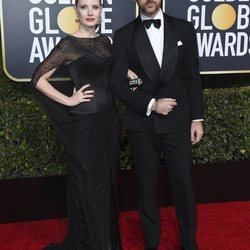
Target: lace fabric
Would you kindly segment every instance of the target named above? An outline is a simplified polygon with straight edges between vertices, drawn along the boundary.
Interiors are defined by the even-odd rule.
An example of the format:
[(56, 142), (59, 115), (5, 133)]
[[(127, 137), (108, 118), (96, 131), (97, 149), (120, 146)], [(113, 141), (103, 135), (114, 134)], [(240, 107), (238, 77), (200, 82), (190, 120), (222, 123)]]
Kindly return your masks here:
[[(114, 104), (110, 110), (88, 114), (75, 114), (70, 113), (68, 107), (55, 102), (36, 90), (35, 93), (37, 98), (45, 109), (50, 117), (59, 136), (63, 142), (69, 154), (68, 175), (68, 233), (64, 242), (57, 244), (53, 244), (43, 249), (50, 250), (120, 250), (120, 243), (117, 219), (116, 176), (119, 150), (118, 143), (118, 115)], [(62, 65), (70, 65), (79, 67), (79, 62), (84, 68), (84, 60), (77, 60), (80, 58), (86, 58), (91, 67), (97, 70), (96, 65), (100, 60), (89, 61), (89, 59), (95, 57), (107, 59), (111, 56), (111, 45), (108, 38), (102, 35), (93, 39), (85, 39), (68, 36), (61, 40), (35, 72), (32, 79), (33, 84), (35, 87), (41, 76), (49, 71)], [(101, 84), (100, 91), (108, 92), (109, 88), (107, 84)], [(109, 74), (102, 74), (102, 82), (109, 82)], [(100, 72), (95, 72), (96, 78), (100, 78)], [(104, 70), (101, 65), (100, 70)]]
[(35, 87), (37, 83), (41, 76), (53, 69), (57, 68), (62, 65), (66, 65), (71, 63), (77, 60), (78, 58), (89, 55), (94, 55), (102, 57), (110, 57), (111, 53), (111, 43), (108, 37), (101, 35), (94, 38), (80, 38), (72, 36), (66, 36), (64, 39), (63, 37), (50, 53), (48, 57), (38, 66), (34, 73), (32, 77), (32, 83)]

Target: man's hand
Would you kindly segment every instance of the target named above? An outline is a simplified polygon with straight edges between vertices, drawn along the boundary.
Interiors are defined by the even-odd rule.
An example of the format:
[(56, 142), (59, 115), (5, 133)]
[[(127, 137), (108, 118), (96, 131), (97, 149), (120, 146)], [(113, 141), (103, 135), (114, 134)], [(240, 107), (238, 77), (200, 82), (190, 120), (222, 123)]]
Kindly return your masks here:
[[(131, 70), (129, 69), (128, 68), (127, 76), (129, 80), (133, 80), (138, 78), (137, 74)], [(136, 91), (138, 88), (139, 87), (135, 87), (131, 88), (132, 91)]]
[(203, 125), (201, 121), (193, 121), (191, 125), (191, 141), (193, 145), (197, 143), (201, 140), (202, 137), (204, 132), (203, 131)]
[(176, 99), (170, 98), (160, 98), (162, 99), (158, 99), (157, 104), (158, 105), (155, 105), (154, 111), (159, 114), (166, 115), (173, 110), (173, 109), (177, 104)]

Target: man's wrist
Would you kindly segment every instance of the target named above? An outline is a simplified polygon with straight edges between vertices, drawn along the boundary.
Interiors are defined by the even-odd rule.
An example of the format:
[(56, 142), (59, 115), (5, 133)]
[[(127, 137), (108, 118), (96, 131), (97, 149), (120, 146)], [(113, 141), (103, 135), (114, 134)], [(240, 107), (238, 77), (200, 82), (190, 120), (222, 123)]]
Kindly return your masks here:
[(152, 107), (155, 101), (155, 100), (156, 99), (152, 98), (149, 103), (147, 108), (146, 115), (149, 116), (153, 110)]
[(158, 104), (157, 100), (155, 100), (152, 106), (152, 111), (157, 112)]

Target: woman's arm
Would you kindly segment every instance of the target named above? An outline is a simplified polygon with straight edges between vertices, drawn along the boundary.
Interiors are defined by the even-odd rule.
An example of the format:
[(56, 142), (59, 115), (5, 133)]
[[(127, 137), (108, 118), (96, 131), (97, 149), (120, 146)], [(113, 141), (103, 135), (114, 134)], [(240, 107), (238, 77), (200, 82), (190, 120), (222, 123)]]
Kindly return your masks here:
[(38, 66), (34, 73), (32, 78), (32, 82), (33, 86), (51, 99), (57, 102), (67, 106), (74, 106), (80, 103), (85, 102), (89, 102), (93, 96), (94, 92), (93, 90), (89, 90), (89, 85), (87, 84), (83, 86), (78, 91), (74, 91), (71, 96), (65, 95), (56, 89), (50, 84), (48, 80), (58, 67), (65, 64), (69, 62), (68, 56), (70, 52), (70, 44), (68, 40), (64, 38), (58, 43), (50, 53), (46, 59)]
[(87, 84), (81, 87), (78, 91), (74, 91), (71, 97), (65, 95), (56, 89), (48, 82), (48, 78), (55, 72), (56, 68), (54, 68), (40, 77), (36, 85), (36, 88), (44, 94), (53, 100), (67, 106), (74, 106), (79, 104), (83, 102), (89, 102), (94, 95), (94, 91), (92, 90), (87, 90), (90, 86), (91, 85)]

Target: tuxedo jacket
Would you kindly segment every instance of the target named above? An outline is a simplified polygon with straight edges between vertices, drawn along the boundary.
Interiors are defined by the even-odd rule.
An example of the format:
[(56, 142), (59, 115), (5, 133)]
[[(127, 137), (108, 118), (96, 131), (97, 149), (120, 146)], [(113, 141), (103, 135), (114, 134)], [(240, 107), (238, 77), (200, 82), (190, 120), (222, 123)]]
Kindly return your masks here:
[[(126, 106), (125, 113), (125, 128), (132, 131), (145, 132), (166, 133), (189, 128), (191, 119), (204, 119), (203, 110), (203, 97), (201, 79), (200, 80), (196, 37), (193, 25), (187, 21), (172, 17), (164, 14), (164, 44), (162, 66), (160, 67), (148, 37), (140, 16), (115, 32), (113, 48), (114, 64), (111, 81), (112, 93)], [(168, 115), (164, 116), (152, 112), (150, 116), (146, 116), (147, 107), (152, 98), (158, 99), (167, 97), (175, 98), (178, 104)], [(135, 93), (127, 87), (127, 74), (128, 69), (133, 70), (143, 81), (143, 83)]]

